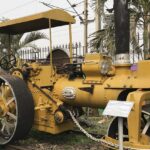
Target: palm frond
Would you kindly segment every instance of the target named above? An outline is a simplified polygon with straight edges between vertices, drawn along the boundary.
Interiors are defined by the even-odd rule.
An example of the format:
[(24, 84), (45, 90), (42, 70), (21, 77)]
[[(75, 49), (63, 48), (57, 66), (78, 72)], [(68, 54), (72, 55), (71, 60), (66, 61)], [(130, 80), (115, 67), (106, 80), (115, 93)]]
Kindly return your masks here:
[(40, 48), (35, 44), (31, 43), (26, 44), (23, 48), (22, 46), (19, 50), (18, 48), (18, 51), (22, 49), (29, 48), (33, 49), (35, 52), (39, 52)]
[(48, 39), (48, 38), (44, 33), (38, 32), (32, 32), (28, 34), (27, 34), (24, 40), (19, 43), (20, 47), (19, 48), (23, 47), (29, 44), (29, 43), (33, 43), (31, 42), (42, 39)]
[[(106, 29), (100, 30), (96, 32), (93, 33), (93, 35), (92, 33), (90, 37), (92, 38), (90, 42), (92, 44), (90, 44), (93, 49), (95, 49), (95, 51), (99, 52), (99, 48), (104, 47), (106, 48), (108, 53), (114, 53), (110, 51), (114, 51), (115, 44), (114, 37), (115, 36), (114, 33), (114, 26), (108, 26)], [(102, 49), (101, 50), (102, 52)]]

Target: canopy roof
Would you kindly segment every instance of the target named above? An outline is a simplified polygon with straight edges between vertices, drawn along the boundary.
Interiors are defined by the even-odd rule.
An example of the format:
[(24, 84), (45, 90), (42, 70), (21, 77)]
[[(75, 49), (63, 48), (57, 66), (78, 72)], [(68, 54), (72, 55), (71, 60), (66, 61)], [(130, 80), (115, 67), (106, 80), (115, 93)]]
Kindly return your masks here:
[(12, 20), (10, 20), (0, 23), (0, 33), (11, 34), (18, 34), (33, 31), (49, 28), (49, 19), (51, 19), (51, 27), (55, 27), (69, 24), (70, 23), (75, 23), (75, 19), (68, 13), (62, 10), (57, 9), (53, 9), (48, 11), (36, 14), (29, 16), (24, 17)]

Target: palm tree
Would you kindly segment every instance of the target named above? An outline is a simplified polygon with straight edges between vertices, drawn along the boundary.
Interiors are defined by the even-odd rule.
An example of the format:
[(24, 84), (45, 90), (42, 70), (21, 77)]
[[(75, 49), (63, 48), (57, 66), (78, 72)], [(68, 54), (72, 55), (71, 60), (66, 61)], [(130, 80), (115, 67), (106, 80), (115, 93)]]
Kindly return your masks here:
[[(138, 60), (141, 59), (143, 59), (142, 55), (143, 53), (141, 47), (143, 47), (143, 44), (140, 45), (139, 40), (139, 31), (137, 30), (138, 24), (138, 19), (134, 12), (133, 13), (131, 9), (130, 16), (130, 45), (133, 47), (129, 50), (132, 51), (133, 57), (133, 64), (135, 61), (135, 56), (136, 56), (135, 54), (139, 55), (138, 56)], [(138, 36), (137, 34), (138, 32)]]
[(94, 8), (95, 12), (95, 17), (96, 27), (96, 31), (102, 28), (101, 27), (102, 18), (104, 15), (104, 3), (108, 0), (93, 0), (92, 3), (92, 7)]
[(150, 10), (150, 1), (148, 0), (132, 0), (132, 3), (134, 7), (133, 6), (132, 11), (135, 15), (135, 16), (137, 23), (139, 23), (141, 26), (143, 30), (143, 37), (144, 53), (144, 57), (145, 59), (147, 55), (150, 54), (150, 49), (149, 44), (150, 42), (148, 30), (148, 27), (150, 23), (150, 16), (149, 18)]
[[(104, 14), (104, 4), (107, 0), (100, 0), (101, 4), (99, 5), (103, 7), (103, 8), (98, 8), (102, 10), (100, 14), (101, 15), (103, 15), (106, 19), (106, 17), (110, 19), (109, 20), (107, 19), (109, 22), (108, 24), (107, 22), (104, 28), (105, 29), (101, 29), (97, 31), (90, 35), (91, 39), (92, 38), (90, 42), (90, 46), (94, 49), (92, 50), (98, 52), (103, 53), (107, 53), (109, 55), (113, 56), (115, 52), (115, 46), (114, 35), (115, 37), (114, 32), (114, 23), (112, 23), (113, 19), (111, 19), (112, 17), (112, 15), (108, 15)], [(93, 0), (92, 3), (93, 7), (96, 8), (97, 8), (96, 5), (96, 0)]]
[[(148, 27), (150, 23), (150, 15), (149, 17), (150, 11), (150, 1), (148, 0), (132, 0), (132, 6), (135, 6), (130, 10), (131, 12), (131, 16), (133, 17), (132, 21), (134, 20), (134, 23), (132, 22), (131, 34), (130, 33), (131, 44), (132, 44), (134, 49), (138, 54), (141, 53), (141, 46), (144, 45), (144, 50), (145, 58), (147, 54), (150, 54), (150, 34), (148, 28)], [(104, 47), (110, 47), (108, 46), (114, 44), (113, 38), (114, 40), (114, 35), (111, 33), (109, 33), (110, 31), (113, 32), (114, 27), (108, 26), (104, 30), (98, 31), (92, 34), (93, 39), (91, 41), (92, 44), (91, 45), (98, 49), (102, 43), (103, 44), (103, 40), (105, 40), (107, 45), (103, 45)], [(139, 24), (141, 28), (142, 26), (143, 32), (143, 44), (140, 46), (137, 39), (136, 32), (136, 28)], [(114, 47), (114, 45), (113, 45), (111, 49), (111, 51)], [(93, 3), (95, 3), (95, 0), (93, 0)], [(113, 55), (113, 52), (112, 53)]]
[[(25, 48), (31, 48), (36, 50), (39, 48), (34, 44), (33, 43), (34, 41), (42, 39), (48, 39), (48, 37), (43, 33), (36, 31), (38, 32), (33, 32), (29, 33), (24, 37), (26, 38), (23, 38), (24, 34), (15, 35), (11, 35), (9, 39), (8, 35), (4, 34), (0, 34), (0, 49), (1, 51), (5, 49), (9, 50), (10, 48), (9, 42), (10, 44), (11, 42), (11, 49), (14, 54), (16, 54), (20, 49)], [(10, 39), (10, 43), (9, 41)]]
[[(114, 26), (113, 24), (111, 25), (107, 25), (106, 28), (95, 32), (92, 34), (91, 35), (91, 47), (93, 47), (97, 52), (104, 53), (108, 55), (114, 56), (115, 50), (115, 39), (114, 41), (115, 37)], [(100, 48), (102, 49), (99, 49)]]

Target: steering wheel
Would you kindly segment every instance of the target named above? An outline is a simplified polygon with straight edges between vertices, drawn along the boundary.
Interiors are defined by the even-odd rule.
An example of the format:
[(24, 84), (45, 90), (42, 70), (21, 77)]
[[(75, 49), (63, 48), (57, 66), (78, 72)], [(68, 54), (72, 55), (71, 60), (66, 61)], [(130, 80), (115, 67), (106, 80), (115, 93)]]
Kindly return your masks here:
[(11, 54), (7, 54), (3, 56), (0, 60), (0, 67), (5, 70), (9, 70), (9, 69), (13, 68), (16, 63), (16, 59), (15, 55)]

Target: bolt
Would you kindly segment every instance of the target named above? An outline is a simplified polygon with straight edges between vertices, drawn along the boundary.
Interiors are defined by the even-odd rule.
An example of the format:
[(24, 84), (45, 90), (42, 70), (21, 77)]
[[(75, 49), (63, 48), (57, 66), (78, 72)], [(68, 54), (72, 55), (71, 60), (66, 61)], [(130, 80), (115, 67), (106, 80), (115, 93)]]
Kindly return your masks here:
[(126, 85), (122, 86), (125, 88), (126, 88)]
[(112, 87), (108, 84), (107, 85), (108, 87)]

